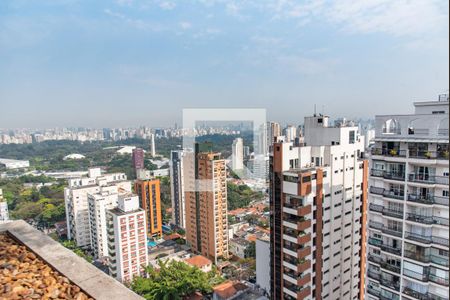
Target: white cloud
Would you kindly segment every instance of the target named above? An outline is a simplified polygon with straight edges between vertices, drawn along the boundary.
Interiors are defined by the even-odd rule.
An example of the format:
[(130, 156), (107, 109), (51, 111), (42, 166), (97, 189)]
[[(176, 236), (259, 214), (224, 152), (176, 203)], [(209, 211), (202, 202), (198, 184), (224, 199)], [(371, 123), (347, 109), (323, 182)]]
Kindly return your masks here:
[(193, 25), (189, 22), (184, 21), (179, 23), (180, 27), (184, 30), (187, 30), (191, 28), (192, 26)]
[(124, 21), (125, 23), (134, 27), (141, 30), (145, 30), (157, 32), (164, 30), (163, 29), (162, 25), (150, 23), (143, 20), (129, 17), (128, 16), (121, 13), (115, 12), (109, 9), (104, 9), (104, 13), (114, 18)]
[(172, 10), (176, 7), (176, 3), (169, 1), (160, 1), (159, 4), (158, 4), (161, 9), (168, 10)]

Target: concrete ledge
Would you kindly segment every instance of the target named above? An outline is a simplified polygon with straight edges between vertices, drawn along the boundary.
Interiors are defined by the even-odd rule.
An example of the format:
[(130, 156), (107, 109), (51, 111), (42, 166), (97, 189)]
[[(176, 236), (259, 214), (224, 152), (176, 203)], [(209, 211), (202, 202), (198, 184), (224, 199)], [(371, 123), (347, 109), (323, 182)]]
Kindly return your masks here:
[(35, 229), (24, 221), (19, 220), (0, 225), (0, 232), (6, 232), (23, 244), (41, 258), (49, 265), (66, 277), (90, 296), (97, 300), (111, 300), (115, 299), (120, 300), (142, 300), (143, 298), (136, 294), (114, 279), (101, 271), (55, 241), (41, 232)]

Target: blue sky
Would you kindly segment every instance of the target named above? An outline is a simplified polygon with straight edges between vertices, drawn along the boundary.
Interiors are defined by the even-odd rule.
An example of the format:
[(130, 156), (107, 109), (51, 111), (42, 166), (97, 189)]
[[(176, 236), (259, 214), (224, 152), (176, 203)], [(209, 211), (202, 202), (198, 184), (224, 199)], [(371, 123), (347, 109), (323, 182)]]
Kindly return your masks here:
[(165, 126), (181, 121), (182, 109), (194, 107), (250, 107), (267, 108), (269, 118), (285, 123), (301, 123), (304, 116), (312, 113), (314, 104), (333, 117), (372, 117), (376, 114), (407, 113), (412, 112), (412, 101), (436, 99), (438, 94), (448, 91), (449, 73), (448, 23), (449, 19), (448, 1), (367, 0), (363, 1), (338, 0), (332, 1), (251, 0), (241, 1), (209, 0), (117, 0), (103, 1), (81, 0), (1, 0), (0, 8), (0, 128), (17, 127), (90, 126), (96, 127), (138, 125)]

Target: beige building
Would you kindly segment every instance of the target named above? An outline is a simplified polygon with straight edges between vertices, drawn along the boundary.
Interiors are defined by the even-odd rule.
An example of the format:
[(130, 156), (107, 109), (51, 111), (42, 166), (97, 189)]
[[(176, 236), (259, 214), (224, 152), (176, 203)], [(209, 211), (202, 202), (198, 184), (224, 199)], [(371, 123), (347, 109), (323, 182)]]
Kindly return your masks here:
[(226, 173), (226, 165), (225, 160), (220, 158), (220, 153), (204, 152), (199, 152), (199, 145), (196, 145), (196, 150), (192, 154), (190, 158), (186, 159), (185, 176), (188, 188), (186, 191), (186, 238), (188, 243), (194, 251), (201, 254), (217, 263), (219, 257), (228, 257), (228, 241), (227, 202)]

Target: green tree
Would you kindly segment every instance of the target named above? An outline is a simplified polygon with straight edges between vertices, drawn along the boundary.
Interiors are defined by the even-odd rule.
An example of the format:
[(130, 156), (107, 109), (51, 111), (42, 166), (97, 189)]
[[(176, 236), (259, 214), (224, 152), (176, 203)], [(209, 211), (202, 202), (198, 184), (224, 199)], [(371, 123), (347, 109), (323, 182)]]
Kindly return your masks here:
[(131, 289), (148, 300), (177, 300), (182, 298), (197, 291), (204, 293), (210, 293), (212, 290), (211, 282), (221, 282), (216, 272), (206, 273), (195, 267), (190, 266), (183, 262), (172, 261), (164, 262), (160, 261), (158, 270), (150, 266), (146, 268), (147, 278), (141, 277), (135, 278), (131, 284)]

